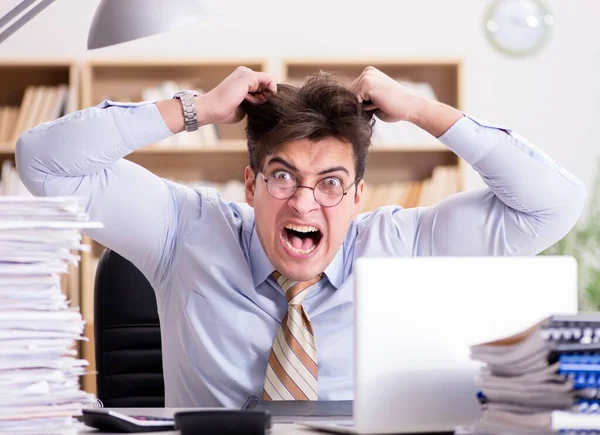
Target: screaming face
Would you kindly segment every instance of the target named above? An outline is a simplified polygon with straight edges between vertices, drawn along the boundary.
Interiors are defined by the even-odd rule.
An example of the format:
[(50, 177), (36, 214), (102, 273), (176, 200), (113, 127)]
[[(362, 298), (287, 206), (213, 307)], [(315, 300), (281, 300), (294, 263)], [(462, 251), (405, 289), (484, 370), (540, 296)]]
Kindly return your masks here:
[(301, 281), (309, 280), (322, 273), (331, 262), (343, 242), (351, 222), (358, 213), (364, 182), (355, 183), (356, 178), (352, 145), (334, 138), (328, 138), (317, 142), (312, 142), (306, 139), (288, 143), (277, 148), (273, 154), (267, 156), (261, 170), (256, 177), (250, 166), (246, 170), (246, 199), (255, 210), (256, 230), (264, 250), (275, 269), (288, 278)]

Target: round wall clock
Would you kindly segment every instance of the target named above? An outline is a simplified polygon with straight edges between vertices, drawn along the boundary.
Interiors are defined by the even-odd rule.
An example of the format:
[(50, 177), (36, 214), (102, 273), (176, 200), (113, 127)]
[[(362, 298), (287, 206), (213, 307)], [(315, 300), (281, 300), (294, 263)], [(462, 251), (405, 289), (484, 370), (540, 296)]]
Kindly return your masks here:
[(493, 45), (504, 53), (515, 55), (526, 55), (537, 51), (547, 42), (552, 27), (555, 21), (554, 17), (543, 4), (541, 0), (495, 0), (489, 8), (486, 19), (486, 32)]

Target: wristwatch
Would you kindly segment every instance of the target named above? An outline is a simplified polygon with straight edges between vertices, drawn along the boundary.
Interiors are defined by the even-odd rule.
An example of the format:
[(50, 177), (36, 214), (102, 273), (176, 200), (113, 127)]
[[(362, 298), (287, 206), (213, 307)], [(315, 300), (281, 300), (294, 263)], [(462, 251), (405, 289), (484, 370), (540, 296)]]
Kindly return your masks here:
[(182, 102), (183, 111), (185, 122), (185, 128), (187, 132), (190, 132), (198, 130), (198, 119), (196, 107), (194, 101), (194, 97), (199, 95), (199, 91), (189, 90), (184, 90), (176, 93), (173, 97), (174, 99), (178, 99)]

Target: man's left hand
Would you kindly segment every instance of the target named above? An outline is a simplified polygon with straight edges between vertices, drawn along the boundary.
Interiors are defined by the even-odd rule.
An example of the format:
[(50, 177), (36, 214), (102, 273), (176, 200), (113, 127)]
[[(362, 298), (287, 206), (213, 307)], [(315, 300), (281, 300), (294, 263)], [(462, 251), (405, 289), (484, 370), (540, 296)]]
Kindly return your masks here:
[(416, 104), (423, 98), (411, 93), (403, 86), (395, 80), (372, 66), (365, 68), (359, 77), (352, 83), (350, 88), (358, 98), (360, 103), (365, 103), (365, 110), (375, 110), (375, 116), (385, 122), (410, 121)]

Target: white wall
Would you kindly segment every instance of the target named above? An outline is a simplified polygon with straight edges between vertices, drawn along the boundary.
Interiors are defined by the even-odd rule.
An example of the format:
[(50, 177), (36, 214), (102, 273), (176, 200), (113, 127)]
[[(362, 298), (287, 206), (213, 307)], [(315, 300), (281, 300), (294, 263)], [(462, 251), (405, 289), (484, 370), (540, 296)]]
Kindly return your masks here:
[[(486, 40), (483, 31), (484, 15), (491, 0), (306, 0), (295, 2), (278, 0), (221, 0), (222, 20), (200, 25), (196, 28), (158, 36), (92, 52), (86, 52), (87, 29), (99, 0), (59, 0), (0, 46), (0, 60), (22, 58), (174, 57), (268, 57), (275, 73), (282, 57), (437, 57), (464, 57), (464, 109), (479, 117), (510, 126), (550, 154), (590, 186), (600, 150), (596, 132), (600, 113), (600, 28), (597, 24), (600, 8), (599, 0), (546, 0), (557, 21), (551, 43), (540, 54), (524, 59), (513, 59), (495, 51)], [(0, 15), (10, 10), (20, 0), (1, 0)], [(479, 186), (480, 182), (474, 173), (469, 173), (467, 186)], [(212, 7), (220, 1), (211, 0)]]

